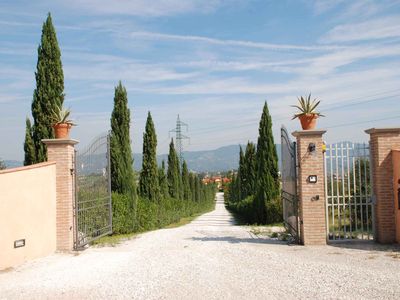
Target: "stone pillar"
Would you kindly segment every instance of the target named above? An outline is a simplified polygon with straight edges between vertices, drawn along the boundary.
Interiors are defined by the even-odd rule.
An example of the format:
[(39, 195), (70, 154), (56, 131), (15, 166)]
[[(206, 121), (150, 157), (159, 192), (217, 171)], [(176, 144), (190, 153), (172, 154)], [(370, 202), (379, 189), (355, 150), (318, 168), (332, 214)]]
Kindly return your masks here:
[(394, 203), (393, 180), (392, 149), (400, 149), (400, 128), (372, 128), (365, 131), (368, 134), (370, 134), (370, 143), (371, 161), (373, 188), (373, 194), (375, 198), (374, 204), (375, 218), (375, 240), (380, 243), (393, 243), (395, 240), (395, 226)]
[(300, 230), (301, 242), (305, 245), (326, 245), (327, 234), (326, 227), (326, 208), (324, 178), (324, 170), (323, 143), (322, 136), (327, 131), (321, 130), (307, 130), (303, 131), (298, 131), (291, 133), (297, 138), (298, 185)]
[(78, 141), (69, 139), (46, 139), (41, 141), (47, 145), (48, 161), (51, 162), (56, 162), (56, 192), (57, 196), (56, 209), (56, 223), (57, 241), (56, 243), (58, 251), (69, 251), (73, 250), (74, 242), (74, 212), (73, 214), (75, 196), (74, 179), (74, 160), (75, 152), (74, 145), (78, 143)]

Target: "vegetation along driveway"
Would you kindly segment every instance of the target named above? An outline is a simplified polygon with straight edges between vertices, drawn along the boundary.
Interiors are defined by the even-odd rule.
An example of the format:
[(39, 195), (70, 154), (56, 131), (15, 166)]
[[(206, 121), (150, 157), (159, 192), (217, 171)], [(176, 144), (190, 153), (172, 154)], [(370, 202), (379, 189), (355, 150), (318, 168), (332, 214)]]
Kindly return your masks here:
[(59, 254), (27, 263), (18, 268), (0, 273), (0, 299), (31, 298), (74, 299), (78, 298), (175, 299), (278, 299), (311, 298), (346, 298), (350, 299), (373, 298), (387, 298), (400, 299), (400, 256), (396, 249), (372, 245), (341, 245), (322, 247), (289, 246), (285, 243), (266, 237), (254, 235), (249, 227), (234, 226), (232, 217), (224, 207), (222, 194), (218, 194), (216, 210), (200, 217), (189, 224), (178, 228), (159, 230), (143, 234), (116, 247), (91, 248), (76, 255), (70, 254)]

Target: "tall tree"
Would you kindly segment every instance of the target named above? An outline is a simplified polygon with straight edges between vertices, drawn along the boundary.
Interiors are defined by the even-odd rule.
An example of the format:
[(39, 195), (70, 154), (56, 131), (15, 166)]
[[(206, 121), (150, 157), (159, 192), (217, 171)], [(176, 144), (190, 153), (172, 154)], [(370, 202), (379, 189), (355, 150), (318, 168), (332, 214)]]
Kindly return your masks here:
[(150, 112), (148, 112), (147, 122), (146, 123), (145, 132), (143, 136), (143, 154), (142, 169), (140, 175), (139, 188), (139, 192), (142, 197), (154, 201), (159, 197), (159, 192), (158, 171), (156, 153), (157, 143), (157, 139), (153, 121)]
[(195, 183), (196, 179), (196, 175), (194, 173), (190, 173), (189, 176), (189, 180), (191, 195), (191, 200), (194, 201), (196, 200)]
[(191, 193), (190, 180), (190, 176), (187, 165), (186, 161), (184, 161), (182, 167), (182, 180), (183, 198), (185, 200), (191, 200)]
[(169, 147), (168, 164), (167, 177), (169, 190), (169, 194), (172, 198), (179, 199), (180, 197), (180, 186), (179, 182), (180, 180), (179, 159), (178, 157), (175, 149), (173, 140), (171, 138), (171, 142)]
[(246, 184), (246, 179), (247, 175), (246, 172), (245, 158), (242, 147), (240, 146), (239, 160), (238, 179), (239, 187), (238, 185), (238, 190), (239, 194), (238, 195), (238, 199), (241, 200), (245, 198), (246, 196), (245, 186)]
[(128, 105), (127, 93), (125, 88), (120, 81), (118, 85), (115, 89), (114, 104), (111, 119), (111, 136), (110, 140), (111, 160), (111, 181), (112, 191), (122, 194), (128, 195), (130, 200), (135, 201), (135, 192), (136, 194), (135, 181), (133, 167), (133, 159), (130, 141), (130, 112)]
[(256, 149), (254, 144), (250, 142), (247, 143), (245, 154), (244, 161), (246, 173), (246, 177), (243, 194), (244, 192), (243, 198), (245, 198), (255, 193), (256, 171)]
[(24, 157), (24, 164), (25, 166), (29, 165), (34, 164), (36, 160), (35, 151), (35, 147), (32, 135), (32, 128), (31, 123), (29, 118), (26, 118), (26, 129), (24, 147), (25, 156)]
[(256, 161), (257, 175), (256, 191), (255, 198), (253, 203), (254, 207), (254, 218), (256, 223), (264, 223), (270, 221), (266, 207), (267, 202), (275, 201), (279, 194), (278, 167), (278, 161), (276, 149), (274, 142), (272, 128), (272, 121), (269, 112), (267, 102), (265, 102), (259, 126), (259, 135), (257, 145)]
[[(35, 149), (35, 161), (27, 160), (26, 163), (37, 163), (46, 161), (47, 157), (47, 152), (45, 146), (41, 140), (44, 139), (54, 138), (52, 123), (50, 117), (55, 108), (62, 105), (64, 100), (64, 79), (61, 58), (61, 52), (58, 43), (55, 29), (52, 23), (50, 12), (42, 28), (41, 43), (38, 48), (38, 52), (37, 71), (35, 72), (36, 88), (33, 95), (32, 112), (34, 123), (32, 127), (32, 136)], [(33, 153), (28, 153), (27, 156), (31, 157)], [(29, 145), (29, 140), (24, 142)]]
[(168, 198), (169, 194), (167, 176), (166, 178), (165, 162), (163, 159), (161, 168), (159, 168), (158, 172), (158, 176), (160, 191), (161, 197), (164, 199)]

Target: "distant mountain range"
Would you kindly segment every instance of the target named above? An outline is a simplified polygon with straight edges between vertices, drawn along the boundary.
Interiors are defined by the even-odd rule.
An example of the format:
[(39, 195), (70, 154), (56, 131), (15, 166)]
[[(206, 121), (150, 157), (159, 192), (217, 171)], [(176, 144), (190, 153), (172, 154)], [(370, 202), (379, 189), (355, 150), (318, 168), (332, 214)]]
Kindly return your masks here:
[[(238, 168), (239, 156), (239, 145), (229, 145), (214, 150), (198, 151), (188, 151), (184, 152), (184, 157), (188, 164), (188, 168), (193, 171), (200, 172), (209, 172), (226, 171)], [(134, 156), (134, 166), (135, 170), (140, 170), (142, 163), (142, 154), (137, 152)], [(23, 165), (22, 162), (14, 160), (5, 160), (5, 165), (9, 168), (19, 167)], [(167, 164), (167, 154), (166, 154), (156, 156), (160, 166), (163, 159)], [(277, 144), (277, 148), (278, 158), (280, 163), (281, 145)]]
[[(184, 157), (187, 163), (190, 170), (198, 172), (208, 172), (227, 171), (238, 168), (239, 158), (239, 145), (229, 145), (214, 150), (196, 151), (190, 151), (184, 152)], [(140, 170), (142, 163), (142, 154), (134, 154), (134, 166), (135, 170)], [(167, 162), (167, 153), (162, 155), (158, 155), (157, 159), (160, 166), (163, 159), (165, 162)], [(280, 166), (281, 146), (282, 145), (278, 144), (276, 145), (278, 154), (279, 164)], [(243, 149), (246, 148), (242, 144)]]

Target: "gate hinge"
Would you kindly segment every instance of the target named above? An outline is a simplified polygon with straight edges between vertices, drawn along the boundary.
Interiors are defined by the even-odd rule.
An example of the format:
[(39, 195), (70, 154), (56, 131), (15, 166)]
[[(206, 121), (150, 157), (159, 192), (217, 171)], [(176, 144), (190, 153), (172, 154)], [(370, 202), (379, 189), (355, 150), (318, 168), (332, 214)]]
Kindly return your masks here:
[(70, 171), (71, 176), (75, 174), (74, 173), (75, 169), (73, 168), (71, 168)]

